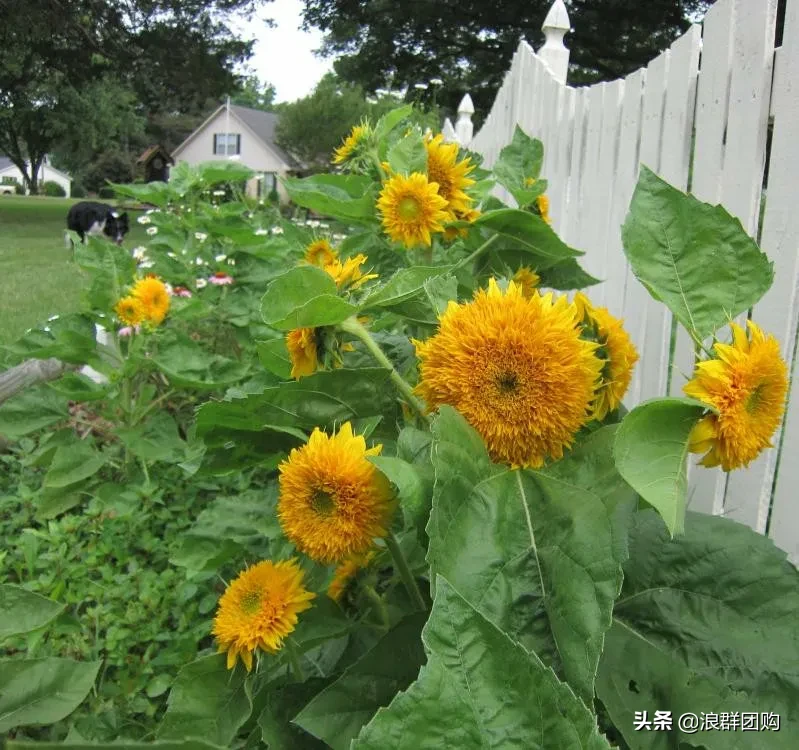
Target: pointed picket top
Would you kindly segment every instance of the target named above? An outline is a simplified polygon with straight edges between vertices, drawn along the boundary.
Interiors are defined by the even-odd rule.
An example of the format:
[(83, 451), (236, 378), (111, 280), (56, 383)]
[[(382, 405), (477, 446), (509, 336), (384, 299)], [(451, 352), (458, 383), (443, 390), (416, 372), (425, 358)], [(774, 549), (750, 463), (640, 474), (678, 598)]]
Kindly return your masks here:
[(462, 99), (458, 107), (458, 115), (465, 114), (472, 115), (475, 111), (473, 102), (469, 94), (467, 92)]
[(473, 102), (468, 92), (462, 99), (458, 108), (458, 118), (455, 128), (458, 142), (465, 147), (471, 143), (473, 137), (474, 129), (472, 121), (472, 115), (475, 111)]
[(571, 30), (567, 9), (563, 0), (555, 0), (542, 25), (545, 37), (545, 44), (538, 50), (537, 55), (546, 63), (555, 79), (559, 82), (565, 84), (567, 77), (570, 52), (564, 44), (564, 35)]
[(451, 121), (447, 116), (442, 127), (443, 140), (448, 143), (458, 142), (457, 134)]
[(570, 22), (566, 6), (562, 0), (555, 0), (546, 17), (542, 26), (545, 33), (548, 29), (559, 30), (563, 30), (564, 34), (570, 30)]

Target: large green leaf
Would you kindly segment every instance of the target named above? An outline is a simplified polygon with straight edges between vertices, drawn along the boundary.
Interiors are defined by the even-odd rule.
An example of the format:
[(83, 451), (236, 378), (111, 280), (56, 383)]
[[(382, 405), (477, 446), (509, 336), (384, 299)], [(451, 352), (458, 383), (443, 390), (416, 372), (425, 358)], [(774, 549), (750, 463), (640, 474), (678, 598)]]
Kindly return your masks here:
[(97, 401), (106, 398), (111, 388), (109, 384), (100, 385), (84, 374), (75, 372), (68, 372), (58, 380), (49, 384), (50, 388), (67, 397), (70, 401), (81, 402)]
[(36, 387), (29, 389), (0, 405), (0, 434), (4, 435), (11, 439), (16, 439), (42, 428), (66, 419), (69, 415), (69, 408), (68, 399), (45, 385), (41, 385)]
[(381, 708), (352, 744), (353, 750), (412, 750), (519, 748), (534, 750), (564, 750), (569, 747), (590, 750), (607, 750), (610, 746), (599, 733), (594, 718), (566, 684), (562, 683), (539, 659), (481, 615), (445, 579), (438, 577), (433, 610), (422, 634), (428, 661), (413, 684), (394, 699), (388, 708)]
[(291, 722), (292, 718), (315, 696), (329, 683), (329, 679), (309, 678), (305, 682), (280, 685), (271, 684), (264, 688), (264, 707), (258, 719), (258, 724), (261, 730), (263, 742), (272, 750), (326, 750), (327, 745), (307, 733)]
[(84, 441), (76, 440), (69, 444), (60, 446), (56, 450), (52, 463), (44, 479), (43, 488), (48, 489), (60, 489), (84, 480), (96, 474), (105, 464), (105, 458)]
[(265, 323), (280, 330), (331, 325), (341, 322), (355, 313), (357, 308), (338, 296), (335, 280), (322, 269), (309, 265), (294, 268), (273, 280), (268, 286), (261, 303), (262, 316)]
[(158, 738), (179, 740), (195, 737), (205, 739), (228, 748), (241, 726), (247, 721), (252, 710), (251, 697), (245, 685), (246, 670), (239, 663), (233, 672), (226, 668), (226, 654), (216, 654), (195, 660), (183, 667), (178, 674), (169, 695), (167, 709), (157, 734)]
[(413, 111), (413, 104), (407, 104), (390, 111), (382, 116), (375, 125), (375, 140), (379, 142), (383, 141), (394, 129), (411, 115)]
[(176, 197), (174, 189), (171, 184), (158, 181), (145, 184), (121, 184), (111, 183), (111, 186), (119, 196), (123, 196), (133, 198), (142, 203), (150, 204), (161, 208), (165, 208), (169, 202)]
[(706, 408), (695, 400), (678, 398), (653, 399), (639, 405), (626, 416), (617, 432), (614, 451), (617, 469), (625, 481), (661, 514), (671, 534), (683, 533), (686, 506), (688, 439), (690, 433)]
[(90, 320), (81, 314), (71, 314), (48, 322), (46, 326), (31, 329), (15, 342), (6, 346), (8, 350), (25, 359), (44, 359), (52, 357), (71, 364), (83, 364), (97, 361), (96, 351), (97, 347), (95, 324)]
[(150, 416), (143, 424), (130, 428), (117, 429), (116, 433), (122, 442), (134, 455), (147, 461), (160, 461), (168, 463), (178, 463), (185, 458), (187, 446), (180, 436), (174, 418), (164, 411), (160, 411)]
[(634, 273), (656, 300), (664, 302), (686, 329), (695, 330), (700, 340), (709, 337), (733, 317), (753, 306), (771, 286), (773, 279), (773, 265), (744, 230), (739, 220), (731, 216), (723, 207), (706, 204), (672, 187), (643, 165), (622, 234), (625, 252)]
[(375, 204), (377, 187), (368, 177), (349, 174), (319, 174), (306, 178), (286, 178), (283, 182), (290, 197), (296, 204), (312, 210), (320, 214), (351, 223), (370, 224), (375, 222)]
[(387, 154), (387, 160), (392, 172), (408, 175), (415, 172), (426, 173), (427, 169), (427, 153), (421, 133), (416, 129), (412, 129), (409, 134), (403, 137), (389, 148)]
[[(538, 139), (530, 138), (517, 124), (514, 131), (512, 142), (503, 148), (492, 170), (499, 183), (509, 190), (519, 206), (529, 206), (546, 188), (546, 181), (538, 179), (542, 166), (544, 154), (543, 144)], [(528, 180), (535, 181), (528, 185)]]
[(403, 620), (380, 640), (374, 647), (357, 662), (348, 668), (341, 677), (311, 700), (294, 719), (294, 722), (316, 737), (323, 740), (335, 750), (348, 750), (351, 742), (371, 719), (379, 708), (387, 706), (398, 692), (405, 689), (417, 676), (420, 668), (425, 661), (425, 655), (420, 638), (428, 613), (418, 613)]
[(42, 628), (58, 616), (64, 609), (64, 605), (27, 590), (19, 586), (8, 584), (0, 584), (0, 640), (14, 635), (27, 633)]
[(253, 170), (239, 162), (224, 160), (209, 160), (198, 164), (195, 168), (199, 179), (209, 187), (223, 183), (236, 183), (248, 180), (255, 174)]
[(602, 282), (586, 272), (575, 259), (570, 258), (546, 269), (538, 269), (541, 280), (540, 286), (546, 288), (565, 291), (576, 289), (582, 289)]
[(371, 293), (360, 305), (360, 310), (364, 311), (376, 307), (390, 307), (412, 299), (424, 291), (425, 282), (448, 273), (450, 266), (424, 267), (415, 267), (398, 270), (393, 276)]
[(35, 725), (48, 725), (62, 720), (76, 709), (85, 698), (94, 684), (101, 662), (78, 662), (67, 659), (51, 657), (36, 659), (0, 659), (0, 734), (16, 727)]
[[(685, 535), (672, 540), (657, 513), (647, 511), (637, 514), (630, 535), (630, 558), (626, 564), (623, 590), (614, 610), (614, 626), (609, 633), (597, 683), (597, 693), (632, 750), (652, 750), (690, 746), (718, 750), (790, 750), (799, 744), (799, 572), (768, 539), (726, 518), (688, 512)], [(715, 731), (681, 732), (676, 723), (681, 714), (721, 714), (746, 714), (779, 713), (781, 731)], [(656, 711), (670, 711), (675, 723), (671, 733), (633, 729), (634, 712), (647, 711), (650, 722)]]
[(6, 750), (24, 750), (28, 748), (39, 748), (43, 750), (226, 750), (221, 746), (196, 739), (191, 740), (182, 740), (145, 743), (118, 740), (110, 743), (94, 743), (66, 741), (62, 742), (38, 742), (7, 740), (5, 746)]
[(491, 463), (481, 438), (453, 408), (443, 407), (433, 426), (433, 461), (436, 477), (432, 511), (427, 529), (430, 540), (428, 559), (433, 574), (444, 575), (470, 603), (499, 628), (537, 654), (563, 676), (589, 705), (593, 697), (595, 676), (606, 630), (610, 627), (613, 602), (621, 586), (620, 550), (615, 543), (610, 513), (599, 497), (572, 480), (537, 472), (513, 470)]
[(212, 390), (241, 381), (249, 373), (249, 364), (240, 362), (212, 353), (195, 342), (187, 338), (176, 338), (169, 343), (162, 346), (153, 358), (155, 364), (162, 373), (168, 377), (173, 384), (185, 388), (204, 391)]

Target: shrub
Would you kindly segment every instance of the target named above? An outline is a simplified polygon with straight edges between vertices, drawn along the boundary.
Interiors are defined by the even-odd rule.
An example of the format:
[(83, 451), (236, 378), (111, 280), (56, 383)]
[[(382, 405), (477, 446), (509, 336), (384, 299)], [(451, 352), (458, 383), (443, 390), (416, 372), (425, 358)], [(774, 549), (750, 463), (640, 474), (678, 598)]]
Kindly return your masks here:
[(135, 173), (132, 163), (128, 155), (115, 151), (110, 151), (100, 154), (87, 171), (84, 183), (86, 188), (90, 191), (100, 192), (108, 181), (116, 183), (126, 183), (133, 180)]
[(114, 198), (115, 194), (113, 188), (109, 186), (104, 186), (99, 189), (98, 194), (99, 197), (105, 199), (110, 199)]
[(71, 197), (76, 198), (84, 198), (87, 196), (87, 192), (85, 188), (80, 184), (73, 184), (71, 191)]
[(15, 185), (15, 193), (18, 195), (25, 195), (25, 190), (24, 186), (20, 183), (17, 182)]
[(54, 181), (45, 181), (41, 187), (41, 194), (50, 197), (66, 197), (66, 191), (60, 184)]

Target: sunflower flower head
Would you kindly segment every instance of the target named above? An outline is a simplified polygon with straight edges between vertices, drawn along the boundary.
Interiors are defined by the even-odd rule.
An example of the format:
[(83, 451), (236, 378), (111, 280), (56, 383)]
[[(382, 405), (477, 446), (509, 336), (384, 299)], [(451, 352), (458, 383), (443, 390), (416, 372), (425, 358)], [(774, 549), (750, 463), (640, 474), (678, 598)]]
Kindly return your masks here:
[(517, 270), (512, 279), (521, 289), (522, 295), (527, 299), (531, 298), (536, 293), (536, 289), (540, 283), (540, 278), (537, 273), (529, 267), (523, 266)]
[(135, 282), (130, 295), (137, 299), (141, 305), (143, 313), (143, 320), (154, 325), (161, 325), (170, 307), (170, 296), (166, 285), (159, 279), (154, 276), (148, 276)]
[(327, 265), (338, 260), (338, 255), (327, 239), (319, 239), (310, 243), (305, 249), (304, 258), (307, 263), (323, 268)]
[(227, 652), (227, 669), (233, 669), (240, 656), (248, 671), (252, 670), (253, 653), (259, 648), (269, 653), (275, 653), (280, 649), (284, 638), (294, 630), (298, 621), (298, 614), (310, 608), (310, 602), (316, 595), (303, 588), (303, 574), (296, 560), (274, 562), (267, 560), (245, 569), (227, 588), (220, 600), (214, 621), (213, 632), (217, 642), (219, 652)]
[(378, 278), (378, 274), (364, 274), (360, 267), (368, 260), (366, 255), (362, 254), (347, 259), (343, 262), (338, 258), (324, 266), (325, 270), (335, 281), (338, 288), (343, 289), (348, 288), (354, 290), (358, 289), (367, 282), (373, 279)]
[(611, 412), (618, 408), (631, 382), (634, 365), (639, 359), (638, 353), (627, 332), (623, 327), (623, 322), (611, 315), (607, 309), (593, 306), (587, 296), (579, 292), (575, 295), (574, 302), (585, 336), (601, 345), (597, 354), (603, 362), (602, 376), (594, 404), (593, 419), (601, 421)]
[(493, 460), (516, 466), (541, 467), (547, 457), (558, 459), (572, 442), (576, 433), (588, 420), (602, 364), (595, 354), (598, 345), (581, 339), (574, 306), (564, 297), (554, 299), (552, 293), (525, 298), (520, 287), (511, 280), (505, 293), (492, 278), (487, 290), (478, 290), (472, 302), (461, 304), (451, 302), (440, 318), (438, 332), (425, 342), (414, 342), (420, 361), (420, 383), (417, 390), (431, 408), (446, 403), (456, 408), (483, 438)]
[(447, 211), (453, 216), (467, 212), (471, 206), (472, 198), (464, 191), (469, 187), (475, 184), (475, 180), (467, 176), (475, 169), (469, 158), (458, 161), (458, 154), (459, 146), (455, 143), (443, 143), (443, 134), (439, 134), (434, 137), (430, 135), (426, 136), (425, 143), (427, 154), (427, 173), (429, 181), (438, 184), (438, 194), (447, 201)]
[(393, 507), (393, 493), (387, 480), (366, 457), (379, 454), (382, 445), (367, 449), (363, 436), (353, 434), (351, 424), (347, 421), (332, 438), (316, 428), (305, 446), (292, 450), (287, 460), (280, 465), (280, 489), (278, 516), (285, 535), (303, 552), (316, 561), (325, 564), (339, 562), (370, 550), (374, 539), (385, 536)]
[(118, 301), (114, 309), (120, 321), (128, 326), (138, 326), (144, 319), (144, 309), (140, 300), (132, 296), (126, 296)]
[(327, 590), (327, 595), (336, 602), (342, 601), (341, 600), (356, 578), (359, 572), (368, 567), (374, 557), (374, 551), (370, 551), (365, 554), (352, 556), (338, 565), (335, 571), (334, 576)]
[(432, 233), (444, 231), (443, 223), (450, 218), (446, 210), (448, 203), (438, 192), (438, 183), (429, 182), (426, 175), (417, 172), (407, 176), (395, 174), (384, 183), (376, 206), (381, 214), (384, 229), (392, 240), (403, 243), (408, 249), (420, 245), (430, 246), (432, 242)]
[(551, 225), (551, 218), (549, 213), (550, 203), (548, 196), (543, 193), (536, 198), (536, 205), (539, 214), (543, 221)]
[(286, 336), (286, 343), (292, 367), (290, 376), (296, 379), (313, 374), (317, 370), (318, 362), (317, 330), (313, 328), (300, 328), (289, 331)]
[(355, 125), (339, 147), (334, 152), (332, 160), (334, 164), (340, 165), (351, 161), (360, 154), (364, 146), (368, 141), (372, 134), (372, 129), (368, 122), (364, 121), (361, 124)]
[(717, 357), (698, 363), (693, 377), (684, 388), (685, 394), (700, 401), (712, 410), (697, 423), (689, 438), (689, 448), (692, 452), (705, 454), (699, 463), (708, 467), (721, 466), (724, 471), (746, 466), (766, 448), (771, 446), (771, 439), (782, 421), (788, 388), (788, 369), (780, 354), (779, 343), (772, 335), (766, 336), (754, 322), (747, 321), (748, 333), (736, 323), (731, 323), (732, 344), (716, 343), (714, 347)]

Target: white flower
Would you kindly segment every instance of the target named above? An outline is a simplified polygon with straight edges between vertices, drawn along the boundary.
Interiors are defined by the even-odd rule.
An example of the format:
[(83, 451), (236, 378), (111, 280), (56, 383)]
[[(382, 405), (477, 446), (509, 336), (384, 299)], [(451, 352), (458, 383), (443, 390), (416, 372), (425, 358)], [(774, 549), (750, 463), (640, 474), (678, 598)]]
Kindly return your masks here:
[(173, 288), (171, 284), (165, 282), (164, 285), (169, 295), (173, 295)]
[(236, 263), (235, 259), (231, 258), (230, 257), (227, 261), (228, 264), (232, 266), (235, 266)]
[(227, 258), (226, 254), (215, 255), (215, 261), (219, 263), (220, 263), (226, 260)]
[(271, 230), (272, 235), (279, 235), (283, 234), (284, 231), (282, 227), (275, 226)]
[(439, 78), (434, 78), (429, 81), (430, 84), (435, 85), (443, 85), (443, 80)]
[(139, 263), (139, 268), (144, 268), (144, 269), (153, 267), (155, 263), (149, 260), (144, 260)]
[(200, 266), (203, 265), (207, 265), (205, 261), (201, 258), (197, 257), (195, 260), (196, 265)]
[(48, 318), (48, 322), (51, 322), (55, 320), (59, 319), (60, 316), (58, 315), (54, 315)]
[(147, 250), (145, 246), (138, 246), (133, 248), (132, 252), (133, 258), (137, 260), (141, 260), (145, 258)]
[(262, 199), (261, 198), (258, 202), (259, 205), (265, 205), (265, 201)]
[(146, 214), (141, 216), (137, 217), (137, 222), (142, 225), (150, 224), (151, 222), (150, 216)]
[(319, 227), (321, 222), (317, 220), (306, 220), (306, 225), (310, 227), (315, 228)]
[(171, 252), (169, 252), (168, 251), (167, 256), (171, 258), (175, 258), (177, 257), (175, 253)]
[(200, 278), (196, 279), (196, 288), (199, 289), (205, 288), (207, 284), (207, 280), (203, 278)]
[(225, 191), (223, 190), (216, 190), (211, 193), (215, 196), (223, 196), (225, 195)]
[(255, 231), (255, 235), (260, 236), (268, 235), (269, 234), (269, 230), (261, 228), (260, 228)]
[(148, 235), (153, 236), (157, 234), (158, 232), (158, 228), (154, 226), (153, 227), (149, 227), (146, 231)]
[(206, 233), (200, 232), (195, 232), (194, 236), (198, 241), (202, 243), (203, 242), (207, 239), (208, 235)]
[(335, 233), (331, 236), (334, 241), (342, 241), (346, 239), (348, 235)]
[(160, 211), (159, 209), (153, 208), (146, 211), (145, 214), (148, 215), (155, 213), (159, 213)]

